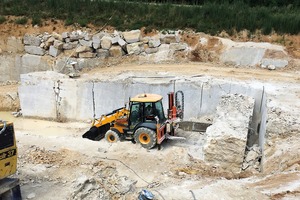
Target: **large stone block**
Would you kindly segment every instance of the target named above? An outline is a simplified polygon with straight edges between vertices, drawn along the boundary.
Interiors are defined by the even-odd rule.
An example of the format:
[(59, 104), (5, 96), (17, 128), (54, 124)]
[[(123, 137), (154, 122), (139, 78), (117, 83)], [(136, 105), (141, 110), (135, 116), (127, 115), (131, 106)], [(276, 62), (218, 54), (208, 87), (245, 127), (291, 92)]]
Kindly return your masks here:
[(264, 58), (263, 60), (262, 58), (261, 64), (265, 66), (269, 66), (272, 65), (276, 68), (282, 68), (287, 66), (288, 64), (288, 60), (286, 59), (276, 59)]
[(109, 55), (113, 57), (120, 57), (124, 55), (125, 53), (121, 47), (119, 46), (112, 46), (109, 50)]
[(65, 44), (61, 41), (57, 40), (55, 40), (53, 46), (57, 49), (62, 50), (63, 48), (63, 44)]
[(49, 55), (54, 56), (52, 57), (57, 57), (61, 52), (62, 51), (54, 46), (50, 46), (49, 51)]
[(134, 30), (127, 32), (123, 32), (123, 36), (126, 42), (130, 44), (131, 43), (139, 42), (141, 37), (141, 31), (139, 30)]
[(172, 34), (169, 34), (165, 35), (161, 35), (160, 40), (162, 44), (165, 44), (176, 43), (180, 42), (180, 39), (178, 35)]
[(208, 127), (206, 132), (207, 136), (206, 142), (203, 148), (204, 154), (204, 160), (212, 164), (217, 165), (227, 171), (235, 174), (241, 172), (241, 170), (245, 154), (245, 150), (247, 142), (249, 124), (251, 122), (254, 109), (255, 100), (251, 97), (235, 94), (227, 95), (222, 97), (217, 107), (217, 113), (212, 125)]
[(22, 40), (21, 38), (17, 38), (13, 36), (9, 37), (8, 36), (7, 43), (7, 51), (14, 53), (16, 53), (23, 52), (24, 50), (24, 45), (22, 44)]
[(74, 42), (65, 43), (63, 44), (63, 48), (64, 50), (68, 50), (75, 49), (77, 47), (78, 43), (78, 41), (74, 41)]
[(97, 54), (97, 57), (101, 58), (105, 58), (109, 57), (109, 50), (102, 49), (98, 49), (96, 50)]
[(134, 43), (128, 44), (126, 46), (127, 52), (130, 56), (132, 54), (138, 55), (142, 52), (144, 51), (144, 47), (143, 49), (144, 43), (140, 42), (136, 42), (138, 43)]
[(79, 43), (83, 46), (93, 47), (92, 46), (93, 42), (92, 41), (88, 41), (81, 39), (80, 38)]
[(41, 38), (39, 37), (27, 34), (25, 34), (23, 40), (23, 41), (25, 45), (34, 46), (38, 46), (36, 47), (40, 46), (41, 42)]
[(160, 40), (156, 38), (152, 39), (150, 39), (148, 43), (149, 47), (152, 48), (159, 47), (161, 44)]
[(46, 56), (40, 56), (28, 54), (26, 54), (22, 56), (21, 61), (22, 65), (19, 73), (22, 74), (31, 72), (40, 71), (50, 70), (51, 68), (51, 66), (49, 60), (52, 57)]
[(106, 49), (107, 49), (107, 50), (111, 48), (112, 44), (111, 37), (107, 36), (103, 36), (105, 37), (102, 37), (101, 42), (101, 48)]
[(76, 48), (76, 53), (88, 52), (92, 52), (93, 51), (92, 48), (91, 48), (87, 46), (80, 46)]
[(37, 55), (41, 55), (41, 56), (45, 54), (45, 50), (43, 48), (35, 46), (25, 46), (24, 49), (25, 47), (25, 52), (29, 54)]
[(170, 43), (170, 50), (178, 51), (185, 50), (189, 47), (188, 46), (186, 43)]

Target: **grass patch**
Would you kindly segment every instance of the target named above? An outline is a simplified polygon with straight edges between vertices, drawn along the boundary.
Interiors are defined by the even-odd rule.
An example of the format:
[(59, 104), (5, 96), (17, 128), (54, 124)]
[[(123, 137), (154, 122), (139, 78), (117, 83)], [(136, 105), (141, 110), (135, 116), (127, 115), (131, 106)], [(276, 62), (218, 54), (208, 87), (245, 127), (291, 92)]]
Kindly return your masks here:
[(20, 17), (22, 18), (17, 18), (15, 21), (16, 25), (17, 24), (25, 25), (28, 21), (28, 18), (26, 17)]
[[(121, 0), (117, 1), (103, 0), (47, 0), (43, 1), (35, 0), (10, 0), (8, 1), (0, 1), (0, 15), (10, 15), (25, 16), (33, 19), (33, 23), (40, 24), (40, 18), (53, 18), (65, 20), (65, 25), (70, 25), (76, 23), (86, 27), (89, 22), (99, 26), (106, 25), (110, 25), (115, 27), (120, 30), (133, 29), (144, 27), (150, 27), (156, 29), (182, 29), (189, 28), (198, 31), (214, 34), (220, 33), (223, 30), (229, 33), (233, 30), (240, 31), (246, 29), (253, 33), (258, 29), (267, 34), (273, 31), (280, 33), (298, 34), (300, 31), (300, 0), (291, 0), (287, 1), (277, 0), (268, 1), (250, 0), (194, 0), (190, 1), (184, 0), (152, 0), (148, 1), (142, 0)], [(42, 17), (36, 17), (36, 13)]]
[(7, 19), (3, 16), (0, 16), (0, 24), (4, 23), (6, 20)]

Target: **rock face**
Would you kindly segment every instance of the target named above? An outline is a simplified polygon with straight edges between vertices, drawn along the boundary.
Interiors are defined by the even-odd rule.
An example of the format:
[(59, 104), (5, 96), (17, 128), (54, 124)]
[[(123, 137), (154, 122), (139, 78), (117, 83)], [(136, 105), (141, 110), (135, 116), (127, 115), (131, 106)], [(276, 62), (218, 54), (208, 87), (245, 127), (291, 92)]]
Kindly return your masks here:
[(227, 171), (235, 174), (241, 172), (241, 168), (244, 160), (245, 151), (247, 140), (248, 131), (249, 123), (251, 122), (254, 108), (254, 99), (251, 97), (240, 95), (234, 94), (236, 95), (230, 94), (232, 95), (223, 96), (217, 108), (217, 112), (214, 121), (213, 125), (207, 128), (207, 139), (206, 143), (203, 148), (205, 161), (210, 163), (214, 165), (217, 165)]

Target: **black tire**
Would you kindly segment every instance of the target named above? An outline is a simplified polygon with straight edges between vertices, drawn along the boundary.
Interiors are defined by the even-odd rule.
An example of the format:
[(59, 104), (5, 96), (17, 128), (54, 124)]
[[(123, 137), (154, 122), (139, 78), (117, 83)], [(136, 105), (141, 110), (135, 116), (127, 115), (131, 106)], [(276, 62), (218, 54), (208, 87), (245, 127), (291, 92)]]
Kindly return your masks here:
[(153, 131), (153, 130), (146, 128), (142, 127), (137, 129), (134, 135), (135, 142), (139, 144), (141, 144), (142, 147), (149, 149), (153, 148), (156, 144), (156, 132)]
[(108, 130), (105, 135), (105, 139), (110, 143), (114, 143), (120, 141), (120, 137), (118, 133), (117, 132), (112, 130)]

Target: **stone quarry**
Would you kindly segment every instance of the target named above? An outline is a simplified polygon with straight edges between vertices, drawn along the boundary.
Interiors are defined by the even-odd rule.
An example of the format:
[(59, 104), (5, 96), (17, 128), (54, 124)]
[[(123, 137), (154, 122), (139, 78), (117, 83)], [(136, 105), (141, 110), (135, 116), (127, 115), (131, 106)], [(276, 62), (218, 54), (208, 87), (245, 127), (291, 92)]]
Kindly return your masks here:
[[(300, 129), (299, 72), (280, 71), (299, 61), (288, 54), (283, 46), (268, 43), (248, 42), (236, 42), (229, 39), (197, 33), (193, 43), (189, 41), (183, 31), (161, 32), (147, 36), (141, 30), (88, 32), (83, 30), (61, 32), (26, 34), (21, 38), (12, 36), (1, 42), (0, 64), (1, 63), (0, 111), (14, 111), (13, 115), (22, 117), (14, 118), (20, 147), (20, 165), (19, 174), (24, 185), (23, 194), (29, 199), (51, 199), (57, 184), (62, 188), (70, 188), (57, 196), (62, 199), (135, 199), (143, 188), (153, 191), (157, 199), (189, 199), (193, 196), (199, 198), (207, 191), (212, 195), (217, 191), (225, 192), (211, 199), (239, 199), (243, 197), (266, 199), (285, 192), (282, 188), (275, 191), (260, 187), (260, 180), (251, 177), (257, 175), (269, 175), (273, 173), (295, 173), (299, 176), (299, 156), (300, 150), (292, 138), (297, 138)], [(160, 152), (156, 149), (147, 150), (128, 142), (109, 144), (105, 141), (94, 142), (80, 138), (89, 127), (92, 119), (128, 104), (128, 99), (140, 93), (155, 93), (163, 96), (163, 103), (166, 109), (168, 101), (168, 92), (182, 90), (184, 95), (184, 119), (177, 134), (186, 140), (167, 141)], [(289, 179), (287, 183), (296, 185), (287, 196), (298, 198), (300, 186)], [(291, 159), (281, 160), (281, 156), (289, 154), (291, 152)], [(55, 188), (46, 195), (45, 191), (46, 187)], [(247, 180), (229, 180), (248, 176)], [(232, 195), (237, 191), (246, 191), (250, 192), (240, 194)], [(78, 166), (76, 174), (69, 171)], [(172, 194), (178, 190), (182, 190), (181, 194)], [(227, 189), (225, 185), (231, 185), (231, 190)], [(1, 117), (6, 116), (4, 112), (0, 112)], [(230, 179), (224, 183), (223, 177)], [(289, 148), (284, 144), (292, 144)], [(35, 187), (40, 189), (32, 192)]]

